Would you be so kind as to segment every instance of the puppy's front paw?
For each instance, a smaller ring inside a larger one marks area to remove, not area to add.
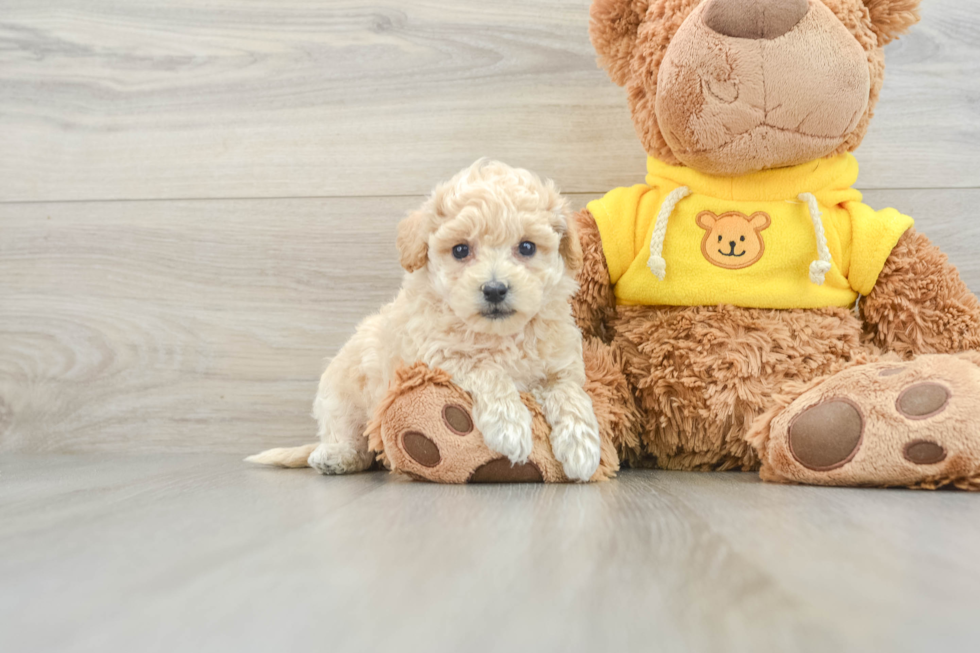
[[[520,402],[508,402],[504,406],[496,405],[494,410],[485,413],[475,412],[474,421],[484,437],[484,441],[489,448],[507,457],[512,463],[519,464],[526,463],[533,449],[532,416],[526,407]]]
[[[550,439],[555,457],[563,466],[566,476],[572,480],[586,482],[590,480],[598,468],[600,460],[600,443],[599,426],[593,415],[591,420],[565,419],[553,425]]]
[[[354,447],[340,443],[322,443],[309,455],[308,464],[322,474],[327,475],[338,475],[354,473],[366,470],[371,464],[374,456],[369,452],[359,452]]]

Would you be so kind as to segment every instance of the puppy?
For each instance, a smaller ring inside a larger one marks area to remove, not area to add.
[[[473,420],[489,447],[516,463],[526,462],[532,450],[532,417],[519,398],[522,391],[532,392],[551,426],[552,451],[570,479],[586,482],[597,469],[600,457],[599,427],[586,391],[581,334],[572,317],[569,301],[577,287],[574,276],[582,263],[582,252],[571,225],[567,205],[551,181],[543,182],[533,173],[482,159],[437,188],[418,211],[413,212],[399,224],[397,242],[401,263],[406,272],[398,298],[361,323],[355,334],[331,362],[322,376],[312,412],[319,424],[320,445],[270,450],[252,457],[247,461],[292,467],[311,466],[325,474],[346,474],[367,469],[373,460],[364,431],[399,365],[420,361],[451,373],[456,384],[473,396]]]

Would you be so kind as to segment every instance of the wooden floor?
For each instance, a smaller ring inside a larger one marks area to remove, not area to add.
[[[787,487],[761,484],[755,475],[629,472],[603,486],[439,486],[400,480],[380,472],[341,478],[321,477],[312,472],[248,468],[232,455],[161,454],[156,456],[16,455],[0,461],[0,551],[1,650],[6,651],[415,651],[753,651],[973,651],[980,636],[980,504],[972,494]]]
[[[107,0],[1,0],[0,5],[0,651],[347,650],[746,650],[969,650],[977,642],[979,497],[948,493],[879,492],[765,486],[753,476],[632,472],[603,487],[433,487],[373,474],[341,479],[249,468],[239,458],[260,448],[312,441],[310,404],[321,368],[363,317],[393,295],[401,279],[393,244],[395,224],[433,185],[483,155],[553,177],[578,206],[613,187],[641,182],[645,163],[621,91],[597,69],[587,35],[589,0],[290,0],[176,0],[154,3]],[[980,288],[980,9],[974,0],[926,0],[921,25],[885,51],[889,73],[872,128],[858,155],[868,204],[902,209],[949,254],[975,293]]]

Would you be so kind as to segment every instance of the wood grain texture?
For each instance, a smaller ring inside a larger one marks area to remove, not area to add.
[[[310,438],[309,410],[324,356],[332,354],[364,316],[393,297],[401,278],[394,247],[394,225],[402,212],[420,201],[415,198],[384,200],[321,200],[5,205],[0,210],[6,230],[0,248],[3,318],[0,322],[0,395],[5,414],[0,448],[75,449],[93,446],[130,450],[169,447],[180,441],[200,448],[237,446],[234,442]]]
[[[317,650],[348,651],[662,651],[758,653],[972,650],[980,631],[975,615],[980,606],[980,505],[972,495],[762,485],[754,474],[706,474],[636,471],[601,486],[440,486],[404,481],[381,472],[337,478],[319,477],[310,470],[288,471],[248,467],[234,457],[211,454],[130,458],[119,456],[16,456],[0,459],[0,621],[0,650],[24,653]]]
[[[324,357],[333,355],[363,318],[394,297],[402,277],[393,243],[395,223],[422,201],[420,197],[316,200],[113,202],[0,205],[0,451],[221,451],[245,454],[267,446],[306,443],[314,438],[314,424],[308,416]],[[980,291],[980,265],[973,251],[980,240],[980,223],[972,219],[980,191],[870,191],[865,199],[876,207],[895,206],[917,218],[917,226],[947,251],[974,291]],[[572,196],[579,207],[593,196]]]
[[[603,192],[644,171],[644,158],[628,116],[624,94],[597,68],[587,34],[589,0],[445,0],[417,2],[335,0],[282,3],[277,0],[176,0],[164,3],[123,3],[112,0],[5,0],[0,25],[0,201],[416,195],[480,156],[492,156],[555,177],[568,192]],[[924,20],[909,37],[888,47],[889,76],[877,115],[861,154],[867,188],[980,187],[980,15],[973,0],[930,0],[923,5]]]

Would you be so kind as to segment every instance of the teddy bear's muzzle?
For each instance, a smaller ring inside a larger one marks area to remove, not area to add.
[[[837,16],[818,0],[708,0],[692,12],[673,38],[660,67],[656,89],[656,116],[665,141],[680,162],[706,173],[732,176],[803,163],[832,154],[840,148],[866,115],[870,100],[871,81],[866,54]]]

